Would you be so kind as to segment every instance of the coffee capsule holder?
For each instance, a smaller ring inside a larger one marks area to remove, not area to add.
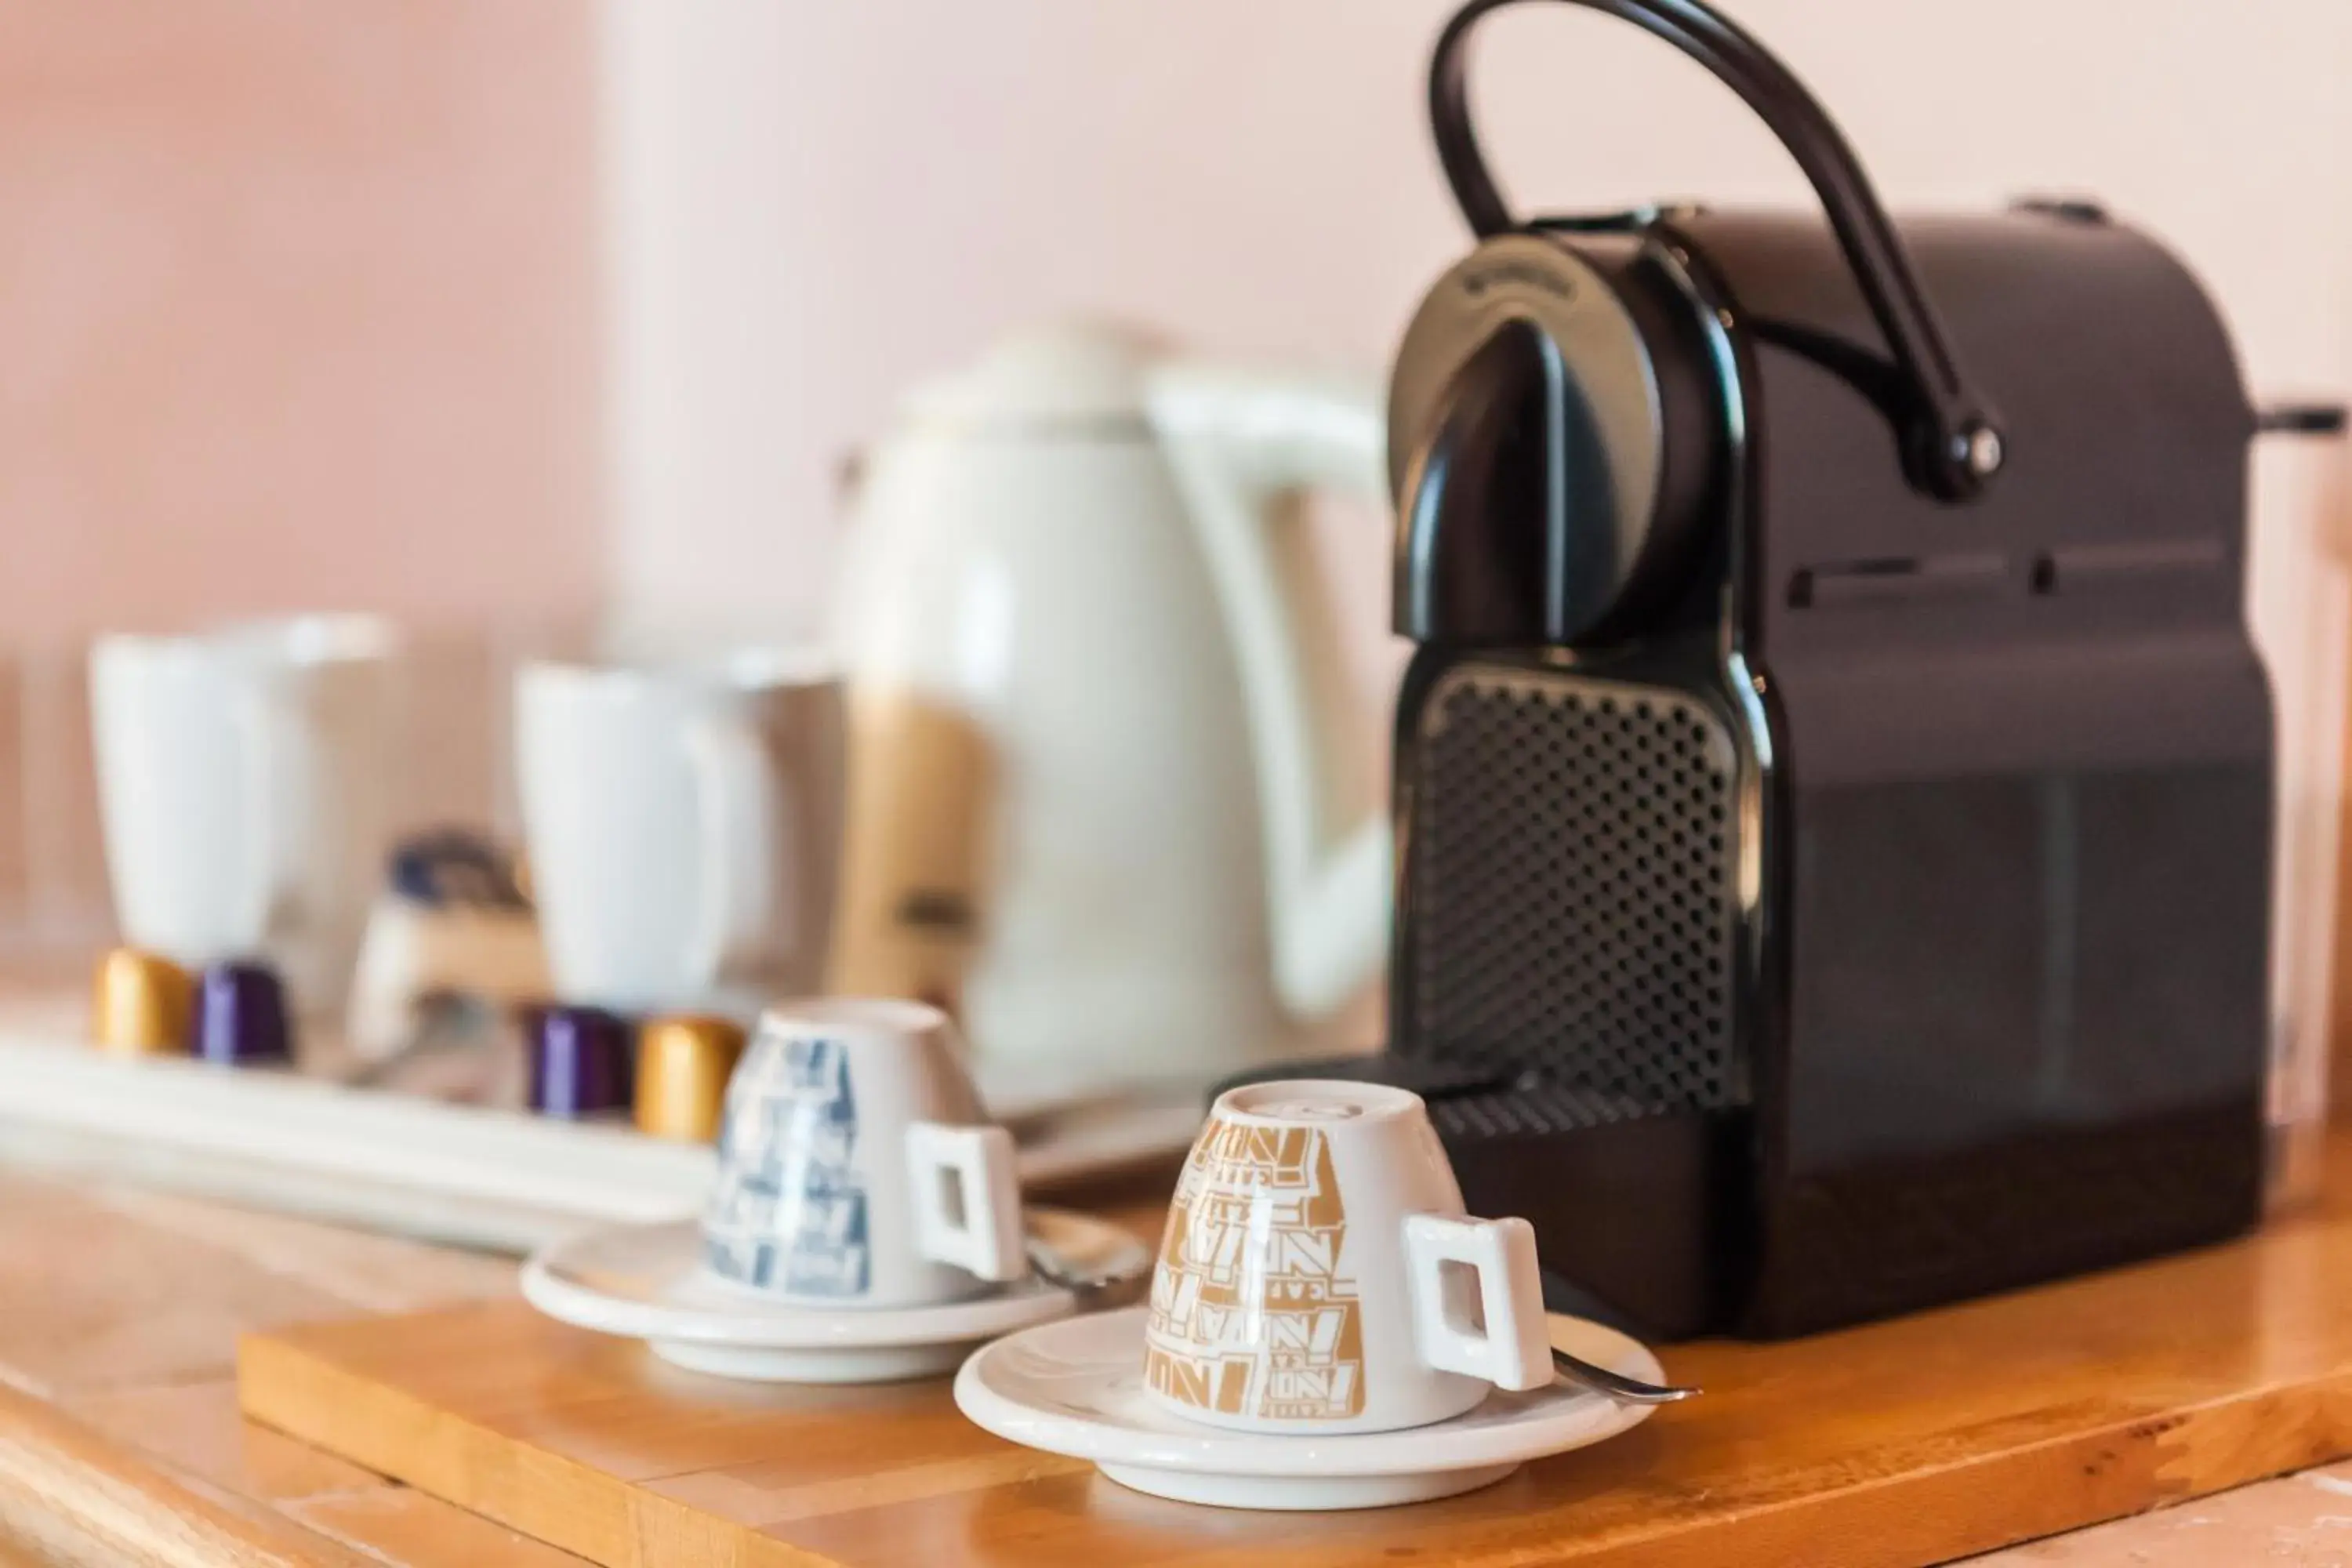
[[[375,1078],[375,1068],[320,1030],[304,1038],[299,1071],[225,1069],[179,1052],[128,1056],[94,1048],[89,1001],[78,993],[14,994],[0,1002],[0,1163],[58,1175],[131,1182],[436,1241],[521,1255],[588,1224],[667,1222],[699,1212],[714,1169],[709,1145],[645,1134],[623,1116],[572,1121],[531,1114],[521,1109],[520,1087],[489,1100],[479,1061],[417,1059],[409,1077]],[[1024,1186],[1037,1192],[1166,1161],[1185,1148],[1200,1121],[1201,1085],[1137,1084],[1046,1077],[1009,1063],[981,1061],[976,1076],[992,1111],[1014,1131]]]

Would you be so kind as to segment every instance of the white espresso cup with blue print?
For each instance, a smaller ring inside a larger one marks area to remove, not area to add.
[[[989,1121],[967,1070],[955,1025],[937,1007],[898,999],[820,998],[771,1006],[729,1083],[720,1133],[717,1183],[704,1222],[704,1268],[715,1278],[799,1307],[910,1308],[962,1300],[1025,1276],[1026,1259],[1013,1139]]]

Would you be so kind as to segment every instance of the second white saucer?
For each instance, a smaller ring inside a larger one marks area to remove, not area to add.
[[[813,1308],[778,1302],[702,1272],[700,1226],[686,1221],[601,1226],[544,1247],[527,1261],[520,1279],[524,1297],[547,1315],[586,1330],[646,1341],[656,1356],[690,1370],[743,1380],[806,1383],[877,1383],[951,1370],[982,1341],[1070,1315],[1078,1306],[1074,1293],[1033,1276],[1000,1290],[954,1302],[909,1308]],[[1150,1251],[1117,1226],[1065,1211],[1031,1209],[1029,1228],[1089,1273],[1129,1273],[1150,1266]]]
[[[1563,1382],[1527,1394],[1495,1392],[1468,1414],[1430,1426],[1381,1433],[1283,1436],[1232,1431],[1185,1421],[1150,1404],[1140,1389],[1145,1308],[1044,1324],[989,1344],[964,1363],[953,1389],[960,1409],[982,1428],[1026,1447],[1092,1460],[1106,1477],[1131,1489],[1183,1501],[1259,1510],[1317,1510],[1388,1506],[1446,1497],[1499,1481],[1527,1461],[1600,1442],[1640,1424],[1651,1407],[1622,1404]],[[1649,1382],[1664,1381],[1656,1358],[1636,1341],[1597,1324],[1553,1314],[1549,1321],[1555,1344],[1591,1362]]]

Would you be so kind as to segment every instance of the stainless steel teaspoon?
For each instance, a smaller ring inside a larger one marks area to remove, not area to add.
[[[1629,1377],[1580,1358],[1554,1346],[1551,1352],[1555,1371],[1569,1380],[1622,1402],[1643,1405],[1665,1405],[1695,1396],[1703,1391],[1695,1386],[1656,1384]]]

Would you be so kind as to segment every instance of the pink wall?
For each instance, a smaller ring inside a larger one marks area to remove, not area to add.
[[[0,0],[0,643],[17,644],[111,625],[184,622],[245,611],[322,604],[458,616],[489,606],[570,607],[598,588],[593,8],[579,0],[402,0],[397,4],[291,3],[288,0]]]
[[[380,609],[424,621],[569,614],[600,597],[603,584],[595,7],[580,0],[0,0],[0,963],[79,967],[105,926],[105,900],[78,639],[99,628],[165,626],[310,605]],[[434,655],[418,666],[433,693],[411,807],[417,815],[477,815],[496,785],[495,677],[480,657]]]
[[[821,603],[838,521],[831,481],[839,455],[887,426],[898,392],[1021,321],[1076,310],[1139,318],[1213,353],[1381,367],[1419,292],[1466,244],[1430,149],[1423,100],[1428,46],[1458,0],[858,0],[853,5],[607,0],[623,439],[617,556],[623,589],[650,613],[714,603],[804,617]],[[2021,191],[2092,191],[2170,241],[2215,289],[2261,390],[2352,386],[2352,6],[2340,0],[1724,0],[1824,98],[1897,209],[1984,205]],[[1590,211],[1661,196],[1798,205],[1811,199],[1790,162],[1732,95],[1664,45],[1622,24],[1559,5],[1521,5],[1490,19],[1479,35],[1474,93],[1498,171],[1528,205]],[[2309,503],[2271,486],[2265,535],[2294,561],[2307,542]],[[2292,572],[2265,575],[2268,599],[2294,589]],[[2283,608],[2265,618],[2293,643]]]

